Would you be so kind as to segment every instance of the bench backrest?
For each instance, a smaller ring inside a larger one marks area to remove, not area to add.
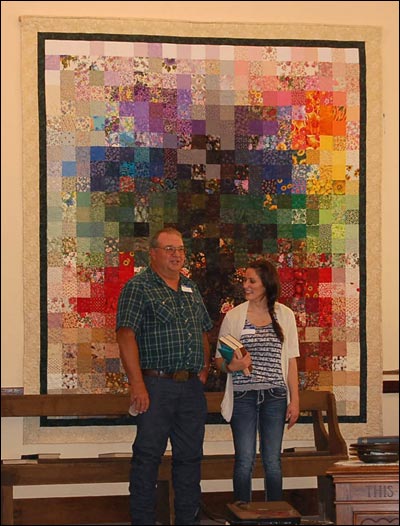
[[[338,454],[343,454],[347,455],[347,445],[340,431],[337,414],[335,395],[329,391],[321,391],[305,390],[300,392],[300,412],[310,412],[313,422],[314,440],[317,451],[326,451],[333,455]],[[326,420],[327,428],[324,423],[324,416]]]

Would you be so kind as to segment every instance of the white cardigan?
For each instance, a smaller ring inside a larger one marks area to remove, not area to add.
[[[299,357],[299,348],[297,328],[294,313],[290,308],[278,302],[275,302],[275,312],[279,323],[282,328],[284,336],[284,341],[282,347],[282,354],[281,354],[283,378],[287,386],[288,367],[290,358]],[[245,324],[249,302],[247,301],[227,312],[222,322],[219,333],[219,337],[230,334],[237,339],[240,339],[243,328]],[[233,410],[233,387],[232,374],[227,373],[227,377],[224,397],[221,406],[221,414],[227,422],[230,422]],[[218,349],[220,344],[218,343],[216,354],[217,359],[222,357]],[[290,399],[290,394],[288,389],[288,402]]]

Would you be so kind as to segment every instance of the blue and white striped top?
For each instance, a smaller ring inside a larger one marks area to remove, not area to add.
[[[247,351],[251,354],[252,362],[252,372],[250,376],[246,376],[239,372],[233,373],[233,385],[234,391],[259,390],[269,389],[273,387],[286,387],[283,376],[281,362],[282,344],[274,331],[272,323],[264,326],[255,326],[246,319],[240,339]]]

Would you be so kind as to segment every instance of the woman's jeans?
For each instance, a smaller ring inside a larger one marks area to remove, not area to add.
[[[235,451],[234,475],[233,479],[234,499],[247,502],[251,502],[252,486],[252,475],[256,454],[257,430],[260,436],[260,449],[265,475],[265,501],[281,501],[283,494],[282,487],[281,452],[287,405],[287,393],[285,388],[272,388],[265,390],[252,390],[241,392],[234,392],[234,407],[231,422]]]
[[[169,438],[172,446],[172,476],[175,498],[175,524],[196,525],[196,517],[200,507],[201,491],[200,483],[201,477],[201,465],[207,408],[203,385],[197,376],[185,382],[177,382],[172,379],[145,376],[144,380],[150,396],[150,409],[137,417],[137,434],[134,442],[130,482],[130,504],[132,524],[139,525],[156,525],[156,490],[159,466]]]

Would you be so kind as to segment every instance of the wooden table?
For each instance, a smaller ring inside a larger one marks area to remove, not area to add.
[[[337,463],[326,472],[332,476],[335,488],[336,520],[336,525],[388,525],[392,526],[399,525],[399,464],[370,464],[355,460],[351,460]]]

